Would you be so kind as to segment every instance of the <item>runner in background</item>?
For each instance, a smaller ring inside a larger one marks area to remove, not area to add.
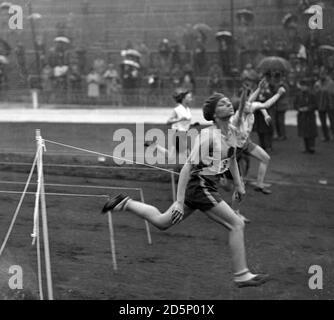
[[[163,154],[168,157],[168,163],[176,163],[177,155],[179,155],[179,159],[186,159],[188,155],[189,148],[187,146],[187,133],[191,125],[192,114],[191,113],[190,107],[193,100],[193,97],[191,92],[185,89],[177,89],[173,95],[174,100],[177,104],[175,108],[174,108],[170,117],[167,121],[167,125],[171,125],[172,130],[174,131],[173,144],[170,150],[169,150],[158,144],[155,141],[151,142],[145,142],[144,146],[148,147],[150,146],[156,148],[158,152]]]

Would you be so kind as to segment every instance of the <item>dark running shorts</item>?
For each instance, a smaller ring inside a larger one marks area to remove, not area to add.
[[[194,210],[208,211],[214,207],[223,200],[217,189],[217,184],[220,178],[216,176],[203,176],[192,174],[186,188],[185,199],[185,205]]]

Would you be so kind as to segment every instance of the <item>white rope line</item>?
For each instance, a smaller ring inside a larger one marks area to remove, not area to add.
[[[43,167],[63,167],[68,168],[66,167],[77,168],[82,168],[103,169],[110,169],[131,170],[145,171],[143,170],[151,171],[155,171],[159,169],[151,168],[143,168],[124,166],[108,166],[88,165],[79,165],[63,164],[59,164],[57,163],[53,164],[43,163]],[[30,165],[30,163],[18,162],[0,162],[0,165],[9,165],[26,166]]]
[[[45,186],[64,187],[84,188],[102,189],[121,190],[129,190],[140,191],[141,189],[142,188],[123,187],[118,187],[102,186],[98,186],[94,185],[90,186],[82,185],[62,184],[58,184],[44,183]],[[20,182],[12,181],[4,181],[0,180],[0,184],[24,184],[24,182],[18,181]],[[29,183],[33,185],[38,184],[36,183]]]
[[[54,196],[62,196],[81,197],[88,197],[105,198],[109,198],[109,195],[103,195],[81,194],[63,193],[44,193],[45,195]],[[6,191],[0,190],[0,193],[9,194],[20,194],[23,192],[15,191]],[[34,195],[37,193],[33,192],[25,192],[25,194],[30,195]],[[1,253],[0,255],[1,257]]]
[[[1,246],[0,251],[0,256],[1,256],[5,247],[9,237],[11,233],[17,217],[22,204],[25,196],[27,192],[28,187],[34,171],[34,169],[36,165],[39,152],[40,152],[38,148],[29,174],[29,175],[23,191],[22,193],[21,191],[21,197],[18,205],[13,216],[12,220],[4,240]]]
[[[115,159],[120,160],[121,160],[135,164],[141,165],[156,169],[157,170],[165,171],[170,173],[174,173],[179,175],[180,174],[171,170],[166,169],[155,166],[149,164],[138,162],[124,158],[122,158],[94,151],[77,147],[61,143],[45,139],[43,140],[46,142],[50,142],[48,143],[55,144],[61,146],[78,150],[82,151],[99,155]]]

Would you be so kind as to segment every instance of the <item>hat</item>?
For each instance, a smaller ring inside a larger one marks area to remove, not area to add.
[[[203,112],[203,116],[207,121],[211,121],[214,120],[214,116],[216,107],[218,102],[223,98],[226,96],[224,94],[215,92],[215,93],[210,96],[204,103],[202,108]]]
[[[177,88],[173,94],[173,97],[176,102],[178,103],[182,103],[182,101],[185,97],[190,91],[187,89],[182,88],[178,88],[178,90]]]

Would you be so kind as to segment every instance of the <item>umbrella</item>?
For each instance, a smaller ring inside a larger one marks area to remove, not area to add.
[[[56,42],[61,42],[69,44],[70,42],[70,41],[67,37],[61,36],[57,37],[53,40]]]
[[[305,15],[312,15],[316,13],[315,9],[311,6],[312,7],[310,7],[303,12]]]
[[[138,51],[134,49],[129,49],[125,50],[122,50],[121,52],[121,56],[125,56],[130,55],[135,56],[139,58],[141,57],[141,53]]]
[[[246,19],[250,21],[253,20],[254,16],[254,14],[252,10],[246,9],[241,9],[239,10],[238,10],[236,14],[239,19],[242,17],[240,16],[244,16],[245,18]]]
[[[204,23],[198,23],[193,26],[193,28],[194,30],[205,33],[210,33],[212,30],[212,28],[206,24]]]
[[[291,68],[291,66],[289,62],[285,59],[281,57],[275,56],[269,56],[264,58],[258,63],[257,69],[265,73],[265,72],[270,71],[283,71],[288,72]]]
[[[227,40],[233,39],[232,38],[232,33],[228,31],[220,31],[216,33],[215,36],[217,40],[225,38]]]
[[[137,62],[130,60],[125,60],[121,63],[123,64],[132,66],[139,69],[140,67],[140,66]]]
[[[212,28],[210,27],[206,24],[202,23],[198,23],[193,26],[193,30],[194,30],[200,34],[203,39],[204,43],[206,41],[208,37],[212,32]]]
[[[27,17],[29,18],[27,19],[37,20],[42,18],[42,15],[38,13],[33,13]]]
[[[9,2],[2,2],[0,5],[0,9],[8,9],[13,5]]]
[[[291,24],[296,24],[298,22],[298,18],[295,14],[289,13],[288,13],[283,17],[282,22],[283,26],[286,27],[290,25]]]
[[[8,64],[9,62],[7,58],[5,56],[1,55],[0,56],[0,63],[4,64]]]
[[[320,47],[319,45],[319,50],[324,51],[328,51],[333,53],[334,51],[334,47],[330,45],[321,45]]]

